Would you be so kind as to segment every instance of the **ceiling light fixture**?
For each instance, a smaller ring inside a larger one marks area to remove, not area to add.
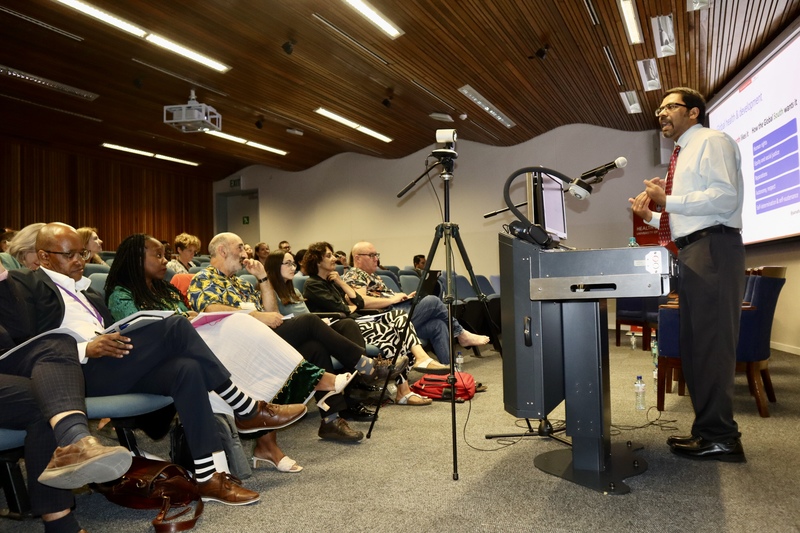
[[[287,55],[291,55],[293,52],[293,48],[296,43],[297,42],[292,39],[290,39],[290,40],[282,44],[281,48]]]
[[[395,39],[405,33],[400,29],[391,21],[369,4],[362,0],[346,0],[344,1],[352,7],[368,20],[388,35],[391,39]]]
[[[626,110],[628,114],[635,114],[642,113],[641,105],[637,95],[636,91],[627,91],[619,93]]]
[[[388,143],[393,141],[393,139],[363,126],[344,117],[320,107],[315,110],[315,112],[326,117],[363,133],[369,135],[382,141]]]
[[[210,130],[205,132],[206,133],[222,139],[256,148],[280,155],[284,156],[289,153],[286,151],[282,150],[242,138],[227,134],[220,131],[214,131]]]
[[[16,79],[53,90],[89,101],[94,101],[100,95],[80,89],[58,82],[6,66],[0,65],[0,75],[4,75]]]
[[[617,0],[624,24],[626,35],[630,45],[643,43],[643,39],[641,27],[636,6],[634,0]]]
[[[208,134],[228,141],[235,142],[240,144],[244,144],[248,141],[243,138],[234,136],[218,131],[209,130],[204,132]]]
[[[257,128],[258,129],[262,129],[263,127],[263,118],[260,118],[255,121],[255,125]]]
[[[98,20],[140,38],[144,38],[148,32],[137,26],[86,3],[76,0],[55,0],[58,2]]]
[[[496,120],[508,128],[514,127],[516,124],[504,114],[500,111],[484,97],[469,85],[465,85],[458,90],[467,97]]]
[[[150,152],[114,144],[108,143],[102,143],[101,146],[106,148],[142,156],[147,157],[153,157],[157,159],[178,163],[191,166],[199,166],[199,163]]]
[[[609,47],[604,45],[603,49],[608,61],[609,61],[612,71],[619,86],[623,84],[620,72],[617,66],[613,56]]]
[[[231,67],[221,63],[195,51],[155,34],[147,34],[146,40],[156,45],[204,65],[217,71],[223,73],[227,72]]]
[[[148,31],[107,12],[79,0],[54,0],[64,5],[107,24],[173,52],[222,73],[226,72],[232,68],[195,51]]]
[[[288,154],[288,152],[262,144],[251,141],[246,141],[245,145],[256,148],[273,153],[284,156]]]

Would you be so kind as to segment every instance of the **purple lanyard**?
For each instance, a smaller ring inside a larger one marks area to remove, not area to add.
[[[74,293],[68,289],[57,283],[55,284],[68,294],[82,306],[91,314],[95,317],[100,325],[104,325],[102,317],[98,312],[93,306],[88,306]]]

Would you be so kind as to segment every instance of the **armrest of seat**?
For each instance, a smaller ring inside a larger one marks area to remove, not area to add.
[[[339,312],[314,312],[313,314],[323,319],[327,318],[330,319],[342,319],[346,317],[345,313]]]

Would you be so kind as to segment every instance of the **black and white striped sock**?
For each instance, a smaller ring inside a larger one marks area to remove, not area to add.
[[[250,397],[243,392],[234,384],[230,380],[214,390],[223,400],[231,406],[237,418],[244,419],[250,418],[256,414],[255,410],[257,403],[254,399]]]
[[[195,478],[198,483],[202,483],[209,480],[216,473],[216,469],[214,463],[212,455],[208,455],[200,458],[194,459],[195,471]]]

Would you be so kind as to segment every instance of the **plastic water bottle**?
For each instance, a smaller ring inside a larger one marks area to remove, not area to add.
[[[643,380],[641,375],[638,375],[635,384],[635,408],[638,410],[646,410],[645,389],[645,384]]]
[[[635,237],[633,237],[633,236],[629,238],[628,247],[639,247],[639,245]]]
[[[461,351],[458,351],[456,356],[455,363],[455,371],[460,373],[463,369],[463,364],[464,360]]]
[[[651,348],[653,364],[654,368],[653,371],[653,375],[654,379],[657,379],[658,373],[658,346],[657,341],[654,337],[651,341]]]

